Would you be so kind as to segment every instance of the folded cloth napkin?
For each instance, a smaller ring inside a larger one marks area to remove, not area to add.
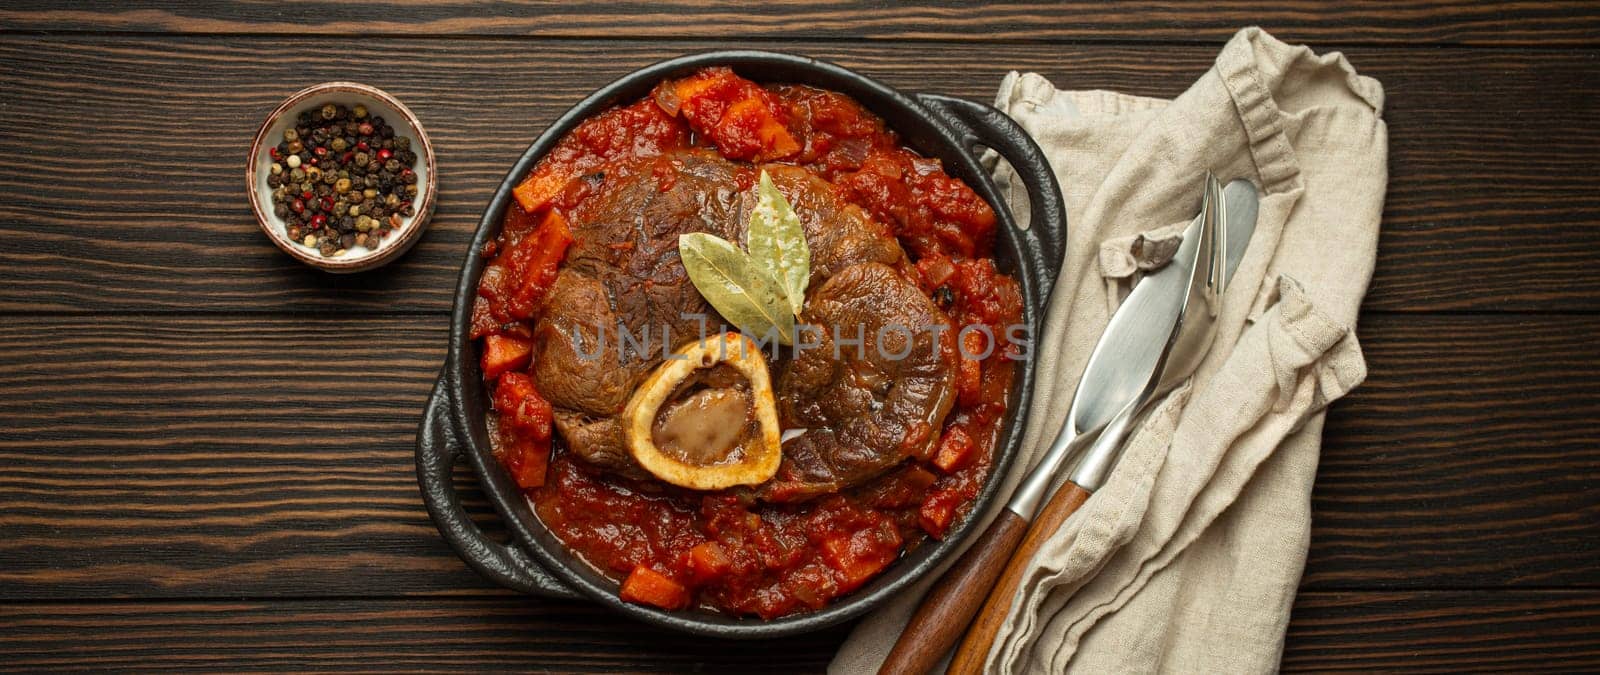
[[[1286,45],[1256,27],[1236,33],[1201,79],[1171,102],[1100,91],[1061,91],[1039,75],[1010,73],[1001,85],[996,105],[1024,126],[1051,159],[1069,210],[1069,240],[1058,283],[1035,348],[1039,378],[1024,434],[1023,457],[1004,480],[1007,493],[1058,432],[1089,354],[1112,312],[1139,273],[1161,265],[1179,231],[1198,211],[1203,172],[1254,181],[1262,193],[1256,232],[1224,298],[1216,342],[1191,382],[1165,398],[1137,429],[1109,481],[1047,542],[1035,559],[987,664],[992,672],[1264,672],[1276,669],[1309,541],[1310,505],[1325,407],[1364,380],[1365,366],[1353,329],[1373,267],[1387,176],[1383,92],[1378,81],[1358,75],[1343,56]],[[935,575],[862,622],[830,665],[835,673],[869,672],[877,668]],[[1003,164],[995,170],[1016,214],[1027,214],[1025,190]]]

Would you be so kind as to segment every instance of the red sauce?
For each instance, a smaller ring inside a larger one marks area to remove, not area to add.
[[[660,86],[647,99],[603,113],[575,128],[519,185],[498,239],[483,251],[490,259],[474,310],[472,336],[485,339],[484,359],[495,406],[496,452],[525,489],[539,517],[572,551],[620,582],[623,599],[674,609],[692,605],[765,619],[820,608],[863,585],[929,537],[940,539],[967,513],[989,472],[1019,353],[1004,342],[1009,327],[1021,322],[1021,297],[1016,281],[995,271],[991,254],[996,220],[990,206],[933,160],[912,152],[876,117],[843,94],[795,85],[760,86],[715,67]],[[693,145],[712,147],[730,159],[798,164],[842,187],[848,198],[891,226],[916,265],[908,270],[953,320],[952,337],[966,326],[985,326],[998,344],[965,343],[967,353],[990,355],[960,362],[956,402],[932,450],[856,488],[797,504],[762,504],[738,493],[701,493],[608,475],[552,446],[548,407],[524,374],[527,356],[520,347],[569,238],[561,214],[588,197],[586,175],[621,159],[648,156]]]

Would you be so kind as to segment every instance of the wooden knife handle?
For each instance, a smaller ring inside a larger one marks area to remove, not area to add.
[[[1024,574],[1043,542],[1056,532],[1064,521],[1077,510],[1090,496],[1090,492],[1074,483],[1066,482],[1054,495],[1033,521],[1021,543],[1014,551],[1001,576],[952,659],[947,675],[967,675],[981,672],[997,635],[1009,612],[1013,601],[1018,595]]]
[[[931,588],[878,671],[880,675],[923,675],[930,672],[957,642],[1001,572],[1006,561],[1027,531],[1028,522],[1008,508],[1003,510],[964,554]]]

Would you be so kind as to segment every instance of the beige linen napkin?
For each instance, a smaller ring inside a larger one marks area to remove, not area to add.
[[[1275,670],[1309,541],[1310,505],[1325,407],[1363,380],[1366,368],[1352,328],[1372,272],[1387,177],[1382,85],[1356,73],[1344,57],[1286,45],[1255,27],[1239,31],[1197,83],[1171,102],[1100,91],[1062,91],[1036,74],[1006,76],[996,102],[1042,146],[1060,180],[1069,212],[1069,243],[1055,293],[1035,349],[1040,375],[1022,446],[1025,455],[1005,481],[1007,493],[1059,430],[1089,352],[1135,276],[1162,263],[1180,229],[1198,210],[1202,175],[1209,169],[1225,180],[1244,176],[1257,184],[1262,196],[1256,234],[1226,293],[1216,344],[1191,383],[1168,396],[1134,433],[1114,474],[1038,554],[988,664],[993,672],[1262,672]],[[829,668],[840,673],[870,672],[878,666],[933,577],[862,622]],[[1003,165],[996,172],[1017,213],[1026,214],[1024,190]]]

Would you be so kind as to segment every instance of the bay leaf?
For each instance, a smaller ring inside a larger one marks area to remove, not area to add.
[[[679,236],[679,254],[690,279],[701,294],[723,317],[750,335],[760,339],[773,334],[783,345],[793,344],[795,329],[795,315],[779,282],[750,256],[725,239],[706,233],[687,233]]]
[[[757,201],[751,213],[746,235],[746,247],[751,257],[779,282],[793,314],[798,316],[803,308],[810,271],[810,253],[799,218],[786,198],[777,189],[764,169],[760,174],[757,190]]]

